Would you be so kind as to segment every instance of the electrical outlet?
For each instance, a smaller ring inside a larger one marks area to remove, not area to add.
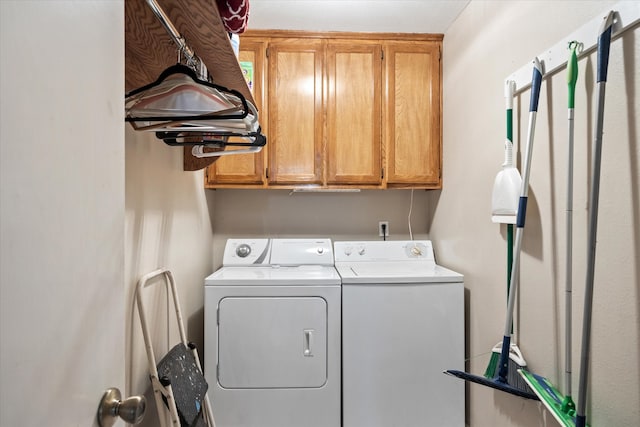
[[[389,237],[390,233],[389,226],[389,221],[379,221],[378,228],[380,237]]]

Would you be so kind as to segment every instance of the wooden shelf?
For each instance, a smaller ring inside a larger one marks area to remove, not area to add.
[[[255,104],[230,43],[214,0],[156,0],[188,45],[204,63],[212,77],[214,83],[240,92],[250,101]],[[145,0],[125,0],[125,91],[128,92],[156,80],[165,69],[177,62],[178,48],[146,2]],[[196,170],[204,168],[214,162],[216,158],[199,159],[191,155],[191,147],[184,147],[184,170]]]

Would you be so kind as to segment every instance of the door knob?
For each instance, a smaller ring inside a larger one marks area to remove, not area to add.
[[[144,417],[146,406],[146,400],[144,396],[133,396],[121,401],[121,391],[117,388],[108,388],[105,392],[100,402],[97,415],[98,423],[99,427],[112,427],[119,417],[127,423],[135,425],[141,422]]]

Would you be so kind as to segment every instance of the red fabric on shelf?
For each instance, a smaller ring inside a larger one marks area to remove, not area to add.
[[[239,34],[245,31],[247,26],[249,14],[249,0],[216,0],[219,12],[226,30],[231,33]]]

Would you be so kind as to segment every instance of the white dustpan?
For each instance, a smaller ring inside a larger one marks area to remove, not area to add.
[[[507,139],[505,142],[505,161],[502,166],[502,170],[497,175],[494,182],[492,197],[492,221],[496,223],[506,223],[515,224],[519,198],[522,181],[519,171],[513,166],[512,151],[512,142]]]

